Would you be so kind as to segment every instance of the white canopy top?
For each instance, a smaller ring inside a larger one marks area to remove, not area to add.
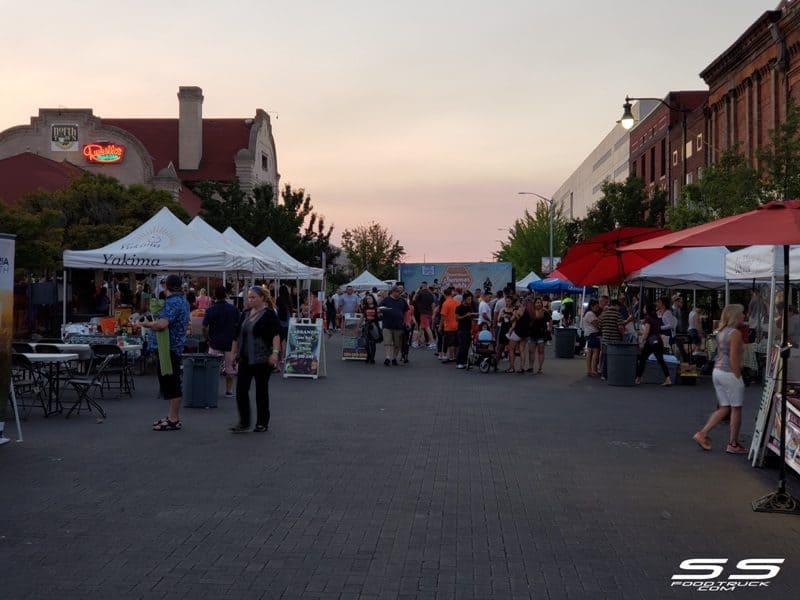
[[[235,230],[229,226],[222,234],[230,243],[239,248],[241,252],[249,256],[258,256],[266,269],[262,271],[264,275],[271,277],[279,277],[287,271],[287,267],[274,257],[266,255],[251,244]]]
[[[195,216],[187,227],[192,232],[194,236],[198,237],[211,246],[218,247],[239,258],[239,270],[257,273],[268,271],[270,266],[262,260],[264,259],[259,255],[247,253],[206,222],[200,216]]]
[[[280,246],[270,238],[269,236],[256,247],[261,253],[275,258],[283,265],[293,272],[288,274],[300,279],[306,279],[323,280],[323,269],[311,267],[304,264],[294,258]]]
[[[64,268],[76,268],[133,271],[213,271],[236,270],[241,261],[239,256],[213,246],[196,236],[168,208],[164,207],[134,231],[119,240],[98,249],[77,251],[73,250],[64,251],[63,258]]]
[[[521,280],[516,282],[516,289],[521,290],[528,291],[528,284],[537,281],[541,280],[541,277],[537,275],[534,271],[532,271]]]
[[[379,290],[388,290],[390,286],[370,273],[369,271],[365,271],[346,285],[344,287],[351,286],[358,291],[371,291],[373,287],[377,288]]]
[[[725,287],[725,261],[729,251],[723,246],[718,247],[699,247],[683,248],[633,273],[628,277],[627,282],[641,282],[648,287],[683,287],[697,289],[721,289]]]
[[[735,280],[751,280],[756,279],[765,280],[769,279],[774,275],[782,278],[784,273],[783,264],[783,246],[777,246],[755,245],[729,254],[725,261],[725,274],[728,279]],[[795,281],[800,280],[800,246],[791,246],[790,251],[790,280]]]

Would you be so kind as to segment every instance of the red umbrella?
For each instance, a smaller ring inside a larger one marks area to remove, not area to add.
[[[630,244],[657,237],[669,233],[669,229],[630,227],[624,227],[615,229],[573,246],[562,259],[558,269],[567,279],[580,286],[595,285],[617,285],[623,282],[627,275],[652,263],[676,251],[675,249],[661,247],[637,252],[621,253],[620,249]]]
[[[789,246],[800,243],[800,199],[771,202],[750,211],[624,247],[622,253],[645,251],[662,248],[733,245],[740,246],[759,245],[782,245],[784,258],[784,289],[789,291]],[[756,511],[800,514],[800,502],[785,490],[785,453],[786,403],[782,401],[781,416],[780,470],[778,490],[751,503]],[[784,346],[780,352],[785,364],[789,356],[788,333],[788,302],[784,302],[783,319],[783,334]],[[787,380],[787,369],[783,367],[781,379],[782,398],[786,398]]]

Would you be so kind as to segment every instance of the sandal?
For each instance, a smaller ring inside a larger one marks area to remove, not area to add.
[[[537,374],[542,374],[543,372],[541,368],[539,370],[538,368]]]
[[[176,421],[172,421],[166,418],[153,425],[153,431],[176,431],[182,429],[182,424],[180,420]]]
[[[514,373],[516,372],[514,368],[510,368],[504,371],[506,373]]]
[[[693,435],[693,439],[703,450],[710,451],[712,446],[711,445],[711,441],[709,436],[703,434],[699,431]]]

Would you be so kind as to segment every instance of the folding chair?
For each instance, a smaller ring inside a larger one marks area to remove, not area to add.
[[[118,387],[120,394],[124,392],[132,397],[133,381],[131,370],[126,357],[117,345],[109,344],[92,344],[91,349],[93,355],[89,370],[89,374],[93,371],[94,365],[110,356],[112,359],[104,372],[104,381],[108,389],[111,389],[110,375],[116,375],[118,378]]]
[[[95,391],[102,397],[103,389],[103,380],[106,375],[106,370],[110,363],[114,360],[114,356],[110,354],[105,356],[97,366],[92,377],[76,378],[70,379],[65,382],[65,386],[73,388],[76,393],[76,397],[75,401],[67,413],[66,418],[68,418],[76,408],[79,415],[82,403],[86,402],[86,408],[91,412],[93,407],[96,408],[102,418],[106,418],[106,414],[102,407],[94,396]]]
[[[45,417],[49,416],[45,391],[46,385],[39,371],[35,369],[29,359],[22,354],[12,352],[11,376],[17,400],[17,404],[21,418],[26,418],[32,409],[38,406],[42,409]]]

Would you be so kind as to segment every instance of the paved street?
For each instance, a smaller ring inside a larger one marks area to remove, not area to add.
[[[328,377],[319,381],[272,379],[272,420],[269,434],[230,435],[225,429],[236,421],[234,401],[221,398],[218,410],[184,409],[182,432],[151,432],[149,423],[165,414],[165,404],[156,398],[155,377],[138,378],[136,397],[104,401],[110,417],[101,425],[85,413],[67,420],[33,415],[24,425],[25,443],[0,446],[0,566],[0,598],[74,599],[468,598],[689,598],[693,592],[670,588],[670,577],[687,558],[730,558],[725,577],[742,558],[786,558],[786,564],[769,589],[737,589],[735,598],[792,598],[800,584],[800,517],[754,513],[749,502],[775,489],[776,469],[752,470],[743,457],[724,454],[725,429],[713,431],[714,452],[705,453],[690,439],[715,405],[710,380],[696,386],[615,388],[585,377],[583,360],[548,360],[543,375],[480,374],[438,364],[430,351],[414,351],[410,366],[388,368],[338,360],[339,339],[328,344]],[[744,429],[748,442],[761,388],[749,387]],[[796,492],[799,479],[792,472],[790,482]]]

